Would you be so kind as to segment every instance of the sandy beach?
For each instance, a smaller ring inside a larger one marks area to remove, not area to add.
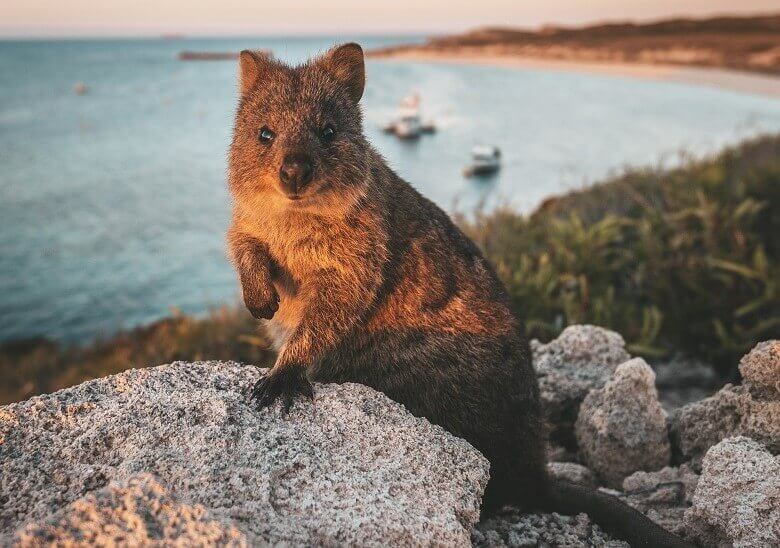
[[[608,76],[672,82],[711,87],[744,93],[766,96],[780,99],[780,78],[771,76],[725,69],[692,67],[676,65],[606,62],[573,61],[489,54],[477,52],[441,52],[414,50],[410,49],[375,55],[368,54],[374,59],[395,62],[409,61],[485,65],[525,69],[588,73]]]

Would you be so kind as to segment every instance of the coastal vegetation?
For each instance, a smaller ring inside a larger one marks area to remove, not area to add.
[[[529,335],[547,341],[568,324],[590,323],[614,329],[626,337],[631,352],[651,358],[665,358],[675,351],[712,363],[725,378],[733,378],[738,358],[761,340],[776,338],[780,330],[780,191],[780,136],[758,138],[704,160],[692,160],[677,169],[634,169],[612,180],[544,202],[530,217],[506,210],[478,216],[475,221],[462,223],[468,233],[485,252],[508,287],[518,314],[526,320]]]
[[[626,337],[631,353],[658,360],[679,353],[711,362],[725,380],[735,379],[738,359],[759,341],[778,337],[780,328],[780,135],[757,138],[708,158],[688,161],[673,169],[652,168],[631,170],[610,180],[563,196],[549,199],[529,216],[504,209],[457,220],[484,251],[507,286],[518,314],[526,320],[529,335],[547,341],[557,336],[568,324],[591,323],[614,329]],[[225,306],[202,317],[176,316],[81,347],[70,347],[46,340],[12,342],[0,346],[0,403],[18,400],[123,370],[181,360],[220,359],[267,365],[274,357],[253,319],[239,306]]]
[[[268,343],[256,327],[256,321],[240,306],[224,306],[213,310],[203,317],[188,316],[179,313],[150,325],[119,333],[112,337],[98,340],[86,346],[69,346],[42,339],[14,342],[0,345],[0,404],[25,399],[40,393],[46,393],[91,379],[117,373],[127,369],[145,367],[182,360],[193,361],[212,359],[267,365],[272,363],[273,354],[268,349]]]
[[[483,28],[456,35],[434,37],[422,44],[392,46],[372,52],[375,57],[414,53],[501,56],[570,61],[663,64],[724,68],[780,75],[780,15],[751,17],[718,17],[706,19],[673,19],[641,24],[621,22],[594,25],[577,28],[550,26],[537,30],[510,28]]]

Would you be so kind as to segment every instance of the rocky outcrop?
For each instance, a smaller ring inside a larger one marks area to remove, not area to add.
[[[547,344],[542,344],[535,340],[531,342],[534,363],[540,387],[541,402],[548,434],[552,443],[570,449],[575,448],[574,427],[580,405],[590,391],[601,387],[608,381],[619,364],[631,359],[625,348],[625,342],[619,334],[599,327],[587,325],[568,326],[559,337]]]
[[[780,546],[780,457],[773,457],[759,442],[743,437],[725,439],[709,450],[703,462],[702,472],[693,500],[693,506],[685,513],[685,524],[690,534],[704,546],[731,545],[738,547],[767,546]]]
[[[478,520],[480,499],[488,477],[488,463],[472,446],[422,419],[416,418],[385,396],[361,385],[317,385],[315,402],[298,402],[286,417],[278,406],[259,411],[247,402],[246,393],[260,373],[256,368],[230,363],[205,362],[176,364],[121,373],[0,409],[0,543],[36,544],[36,538],[65,544],[71,539],[138,540],[141,544],[181,537],[185,544],[424,544],[463,545],[469,542],[472,525]]]
[[[743,377],[743,384],[739,386],[727,385],[711,397],[685,406],[673,413],[671,421],[672,433],[678,455],[677,459],[682,462],[689,461],[696,470],[700,470],[702,460],[708,449],[727,437],[738,436],[747,436],[763,444],[772,452],[780,452],[780,392],[775,385],[780,381],[780,342],[770,341],[758,345],[741,360],[740,367]]]
[[[584,462],[610,487],[620,488],[624,478],[638,470],[656,470],[669,464],[671,453],[666,424],[666,414],[660,405],[654,383],[655,377],[652,369],[640,357],[621,364],[604,387],[590,392],[582,404],[576,423],[576,436]]]
[[[131,371],[0,408],[0,545],[85,544],[185,545],[198,544],[233,546],[280,544],[370,545],[413,544],[501,546],[626,546],[602,533],[585,515],[523,514],[511,508],[478,524],[480,498],[487,481],[488,462],[468,444],[410,414],[381,394],[360,385],[317,385],[315,402],[298,402],[286,417],[278,406],[260,411],[247,402],[246,393],[259,374],[257,369],[232,363],[202,362]],[[653,372],[642,359],[630,359],[620,335],[593,326],[573,326],[549,344],[532,343],[549,430],[558,460],[547,465],[550,475],[593,487],[608,484],[615,494],[672,531],[707,544],[778,545],[778,491],[780,435],[780,395],[775,382],[780,372],[777,340],[760,344],[740,363],[744,384],[725,387],[713,396],[678,409],[669,421],[658,401]],[[669,423],[678,466],[670,467]],[[671,372],[660,384],[682,385]],[[675,365],[689,379],[706,377]],[[755,438],[726,439],[737,433]]]

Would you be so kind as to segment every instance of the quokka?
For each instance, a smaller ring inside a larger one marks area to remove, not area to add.
[[[245,304],[254,316],[265,320],[279,354],[274,367],[256,384],[252,396],[262,408],[280,399],[287,410],[297,396],[313,397],[312,382],[359,382],[381,391],[413,412],[469,441],[491,461],[491,479],[484,495],[483,512],[490,512],[508,502],[525,508],[573,514],[585,511],[607,530],[640,546],[682,546],[686,544],[614,497],[547,476],[538,387],[522,325],[512,312],[507,292],[479,250],[441,210],[393,172],[364,137],[359,103],[365,87],[364,53],[358,44],[345,44],[304,65],[291,67],[249,50],[240,54],[240,96],[229,160],[229,185],[233,200],[232,222],[228,234],[229,251],[240,278]]]

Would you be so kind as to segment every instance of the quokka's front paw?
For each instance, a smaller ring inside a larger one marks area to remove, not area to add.
[[[271,319],[279,307],[279,298],[278,294],[274,288],[259,290],[244,290],[244,302],[251,315],[257,319]]]
[[[279,368],[273,368],[260,378],[254,386],[250,398],[256,401],[259,408],[270,406],[278,398],[282,397],[284,413],[287,413],[291,407],[296,396],[303,395],[310,399],[314,398],[313,386],[306,377],[305,368],[298,365],[287,365]]]

